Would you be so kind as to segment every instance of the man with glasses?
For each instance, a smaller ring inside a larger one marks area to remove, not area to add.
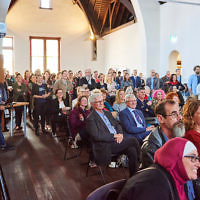
[[[136,137],[141,144],[143,140],[149,133],[150,133],[150,131],[154,129],[154,126],[151,126],[147,127],[146,124],[144,117],[144,116],[140,110],[136,109],[137,102],[136,98],[134,94],[129,94],[125,96],[126,108],[122,111],[119,114],[120,123],[123,129],[124,136],[127,137]]]
[[[93,152],[95,159],[96,164],[101,165],[108,165],[111,161],[112,154],[119,155],[124,154],[128,156],[129,162],[129,168],[130,176],[132,176],[138,169],[140,154],[140,147],[138,142],[136,138],[123,138],[122,129],[118,122],[113,118],[111,113],[103,110],[104,106],[103,97],[101,93],[93,93],[90,97],[90,102],[93,108],[93,110],[88,117],[86,122],[86,126],[90,136],[92,142]]]
[[[155,151],[165,144],[168,140],[172,138],[177,136],[175,131],[173,133],[173,129],[175,125],[180,126],[181,121],[182,117],[179,111],[179,108],[177,104],[172,100],[167,100],[157,105],[155,109],[155,114],[159,122],[160,126],[159,126],[144,139],[143,144],[141,148],[142,154],[142,168],[144,168],[149,167],[152,163],[153,165],[154,155]]]

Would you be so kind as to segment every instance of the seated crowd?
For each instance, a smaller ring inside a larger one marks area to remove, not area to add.
[[[2,100],[2,94],[0,97],[1,103],[8,99],[15,102],[29,101],[29,118],[33,123],[36,135],[40,136],[39,121],[40,116],[41,130],[43,134],[52,129],[52,136],[56,136],[57,132],[56,126],[58,123],[62,125],[67,135],[73,138],[72,148],[78,148],[78,140],[82,140],[87,146],[89,150],[90,162],[91,167],[98,165],[108,165],[111,161],[113,155],[118,156],[124,154],[128,161],[130,177],[133,176],[125,186],[119,199],[161,199],[162,187],[167,188],[168,194],[163,193],[163,199],[172,199],[169,194],[170,190],[167,184],[161,181],[160,186],[160,193],[149,194],[150,189],[143,192],[142,186],[138,181],[142,180],[146,188],[152,183],[151,191],[157,190],[153,186],[160,184],[153,180],[155,171],[149,171],[140,173],[136,173],[139,169],[144,169],[149,167],[153,164],[154,168],[159,172],[157,178],[159,182],[163,176],[169,178],[172,183],[174,195],[174,199],[185,199],[193,200],[198,194],[198,190],[194,181],[197,177],[197,169],[200,167],[198,155],[200,152],[200,105],[199,101],[189,95],[187,84],[182,84],[180,77],[180,70],[175,74],[170,75],[169,71],[161,79],[156,71],[151,69],[151,76],[144,81],[143,77],[137,75],[137,70],[134,69],[131,77],[127,70],[123,70],[123,76],[111,68],[106,75],[95,71],[93,76],[90,68],[85,70],[85,77],[81,71],[74,74],[71,70],[64,70],[56,76],[47,71],[42,75],[38,69],[33,75],[29,71],[25,71],[24,78],[17,72],[15,77],[11,77],[6,73],[2,91],[5,91],[7,97]],[[21,124],[23,107],[15,108],[16,126],[16,130],[22,129]],[[187,165],[194,164],[192,169],[188,169]],[[149,179],[145,176],[149,173]],[[200,177],[200,170],[198,170],[198,174]],[[179,139],[172,139],[178,136]],[[6,144],[1,145],[2,149]],[[170,163],[165,163],[165,159]],[[149,122],[153,119],[153,123]],[[187,139],[180,139],[183,137]]]

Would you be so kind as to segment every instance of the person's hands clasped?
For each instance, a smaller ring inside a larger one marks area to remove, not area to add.
[[[147,126],[146,131],[150,131],[154,129],[155,127],[156,126],[152,125],[148,127]]]
[[[119,134],[121,133],[117,134],[114,134],[114,137],[117,143],[121,143],[123,139],[123,134]]]

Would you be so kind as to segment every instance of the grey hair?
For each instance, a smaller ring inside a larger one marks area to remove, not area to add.
[[[136,98],[134,94],[127,94],[125,97],[125,102],[127,102],[129,98],[133,98],[132,97]]]
[[[99,96],[102,96],[102,93],[100,92],[96,93],[92,93],[89,98],[89,102],[92,103],[94,103],[95,99]]]

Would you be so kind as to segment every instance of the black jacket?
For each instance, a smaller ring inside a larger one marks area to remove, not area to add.
[[[83,85],[85,84],[89,86],[88,87],[90,91],[96,88],[96,83],[95,79],[91,78],[91,84],[89,84],[85,76],[84,78],[83,76],[82,80],[81,78],[79,83],[81,87]]]
[[[148,167],[152,165],[154,160],[154,155],[156,151],[157,150],[164,145],[166,141],[165,142],[164,134],[161,130],[160,127],[158,127],[153,131],[143,140],[143,144],[141,148],[142,156],[141,160],[142,158],[141,168],[143,169]]]
[[[100,165],[106,165],[110,163],[111,161],[111,144],[116,141],[115,140],[113,134],[110,134],[110,133],[107,127],[101,118],[95,110],[93,110],[86,120],[86,127],[89,133],[89,135],[91,139],[94,157],[95,158],[95,162]],[[104,111],[105,114],[108,119],[117,132],[118,133],[122,133],[122,129],[118,122],[113,118],[111,113],[106,111]]]
[[[138,172],[127,181],[118,198],[118,200],[179,200],[179,198],[175,184],[175,183],[171,175],[163,168],[159,165],[158,164],[154,164],[153,166],[144,170]],[[174,198],[171,198],[173,194]],[[170,191],[170,187],[171,185],[171,189]]]
[[[59,108],[59,102],[57,98],[52,100],[51,101],[51,112],[53,116],[59,116],[57,115],[62,114],[62,109]],[[69,99],[66,98],[64,99],[63,100],[65,107],[69,107]]]

